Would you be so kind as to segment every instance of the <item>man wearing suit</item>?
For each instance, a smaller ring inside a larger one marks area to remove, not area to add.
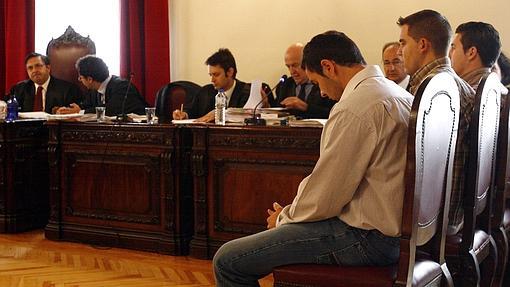
[[[173,119],[181,119],[196,118],[200,122],[214,122],[214,117],[215,97],[219,89],[223,89],[227,97],[227,107],[235,107],[242,108],[248,100],[250,92],[251,85],[236,79],[237,70],[235,60],[232,54],[228,49],[222,48],[209,57],[205,63],[208,67],[209,74],[212,83],[202,87],[197,94],[187,96],[183,111],[179,110],[173,111]]]
[[[406,72],[402,56],[397,53],[400,46],[399,42],[391,42],[384,45],[382,51],[382,56],[384,71],[386,78],[393,81],[403,88],[406,89],[409,83],[410,76]]]
[[[289,78],[278,87],[276,91],[276,102],[272,102],[269,96],[271,106],[282,106],[290,109],[291,113],[302,118],[322,118],[327,119],[330,111],[332,107],[336,102],[326,97],[321,97],[321,92],[318,86],[310,82],[302,66],[303,45],[299,43],[290,46],[286,51],[284,59],[286,66],[291,74],[291,78]]]
[[[84,100],[82,106],[86,113],[95,113],[95,107],[106,106],[106,115],[111,116],[131,113],[140,114],[145,114],[145,108],[147,104],[134,85],[127,80],[109,74],[108,68],[102,59],[92,55],[88,55],[78,59],[76,66],[78,72],[80,81],[89,91]]]
[[[21,112],[44,111],[47,113],[72,113],[80,111],[78,104],[81,100],[81,93],[78,86],[63,80],[50,76],[51,67],[49,58],[44,55],[36,53],[30,53],[25,59],[25,63],[26,69],[29,79],[19,82],[11,88],[10,93],[16,96]]]

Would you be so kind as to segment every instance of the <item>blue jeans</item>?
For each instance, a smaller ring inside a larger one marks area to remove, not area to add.
[[[399,238],[386,236],[376,230],[364,230],[352,227],[335,217],[327,220],[316,222],[287,224],[252,235],[227,242],[215,254],[213,261],[215,276],[217,286],[259,286],[258,279],[270,274],[273,268],[282,265],[301,263],[324,264],[331,264],[349,266],[382,266],[397,263],[399,255]]]

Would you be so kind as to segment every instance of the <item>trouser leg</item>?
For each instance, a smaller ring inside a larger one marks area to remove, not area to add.
[[[213,262],[217,286],[258,286],[258,279],[263,277],[272,272],[274,267],[283,265],[301,263],[336,264],[353,266],[368,265],[382,265],[395,262],[398,257],[398,238],[386,238],[376,231],[372,232],[350,227],[337,218],[322,221],[307,223],[286,224],[276,228],[228,242],[221,247],[214,257]]]

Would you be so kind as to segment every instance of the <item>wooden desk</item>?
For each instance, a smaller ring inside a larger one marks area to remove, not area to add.
[[[191,149],[191,134],[187,136],[190,131],[170,125],[75,123],[71,122],[48,122],[49,129],[50,195],[51,210],[49,222],[45,230],[46,237],[55,240],[64,240],[152,251],[177,255],[187,254],[192,232],[192,182],[187,158]]]
[[[194,234],[191,243],[191,255],[198,258],[212,258],[217,249],[224,243],[232,239],[255,233],[266,229],[266,211],[275,200],[283,205],[291,203],[296,193],[300,181],[311,172],[319,156],[319,151],[321,128],[258,127],[191,126],[193,134],[192,167],[194,179]]]
[[[0,122],[0,232],[5,233],[19,232],[42,227],[47,224],[49,207],[48,200],[48,180],[47,147],[48,132],[43,120],[20,120],[12,123]]]

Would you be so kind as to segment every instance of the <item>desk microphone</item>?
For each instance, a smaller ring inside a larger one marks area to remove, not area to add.
[[[125,110],[125,106],[127,99],[128,94],[131,86],[132,80],[134,76],[134,74],[132,71],[129,75],[129,79],[127,87],[126,92],[123,99],[121,109],[121,114],[117,116],[117,121],[122,122],[128,122],[130,121],[126,114]]]
[[[266,121],[259,116],[257,118],[256,112],[257,108],[263,103],[264,99],[263,97],[261,100],[254,108],[252,117],[250,118],[245,119],[245,124],[250,125],[266,125]],[[273,88],[269,90],[268,88],[265,89],[266,95],[267,96],[273,92],[279,85],[285,81],[288,77],[287,75],[282,75],[278,82]]]

